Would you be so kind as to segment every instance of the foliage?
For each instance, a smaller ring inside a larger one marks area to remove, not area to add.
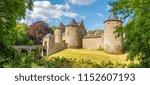
[[[90,60],[78,59],[79,60],[71,58],[59,57],[53,57],[48,60],[44,58],[40,59],[34,62],[38,65],[35,66],[39,67],[54,68],[106,68],[121,67],[125,67],[127,66],[120,63],[114,63],[110,61],[104,61],[100,63],[94,62]]]
[[[31,52],[27,54],[22,53],[18,53],[16,50],[11,47],[9,47],[6,45],[2,45],[0,46],[4,48],[4,50],[0,50],[0,54],[1,52],[0,57],[0,66],[1,68],[12,67],[29,67],[27,68],[32,67],[31,63],[32,64],[33,61],[34,63],[34,54],[35,53]],[[8,56],[3,56],[6,55]],[[2,56],[4,57],[1,57]]]
[[[41,47],[37,47],[35,50],[35,51],[28,52],[27,54],[25,53],[18,53],[21,55],[19,55],[21,59],[20,58],[20,62],[19,66],[16,67],[27,68],[32,68],[34,63],[35,65],[36,63],[35,62],[39,61],[37,62],[41,61],[40,62],[44,61],[41,59]],[[43,66],[44,68],[44,65]]]
[[[119,62],[113,62],[108,60],[104,60],[101,62],[101,66],[105,68],[124,68],[128,66],[124,63],[125,64],[123,64]]]
[[[43,37],[47,34],[50,33],[52,33],[52,30],[49,29],[47,24],[46,23],[42,21],[37,21],[39,22],[36,22],[29,26],[28,37],[33,40],[35,40],[33,41],[37,44],[41,44],[42,42]]]
[[[54,31],[54,30],[58,27],[54,26],[49,27]]]
[[[57,28],[54,26],[50,26],[52,27],[48,27],[51,31],[52,29],[52,33],[54,36],[54,30]]]
[[[32,66],[32,62],[34,62],[34,54],[36,53],[32,52],[30,52],[27,54],[20,53],[21,60],[20,61],[18,66],[16,67],[25,68],[31,68]]]
[[[15,27],[13,32],[13,36],[15,40],[15,43],[13,44],[18,45],[32,45],[35,43],[30,39],[28,38],[27,34],[28,30],[28,26],[25,24],[20,24],[18,23],[16,27]]]
[[[118,0],[120,1],[112,2],[110,3],[111,7],[112,5],[113,7],[112,11],[116,12],[122,15],[123,15],[123,19],[128,19],[128,23],[123,27],[122,31],[124,34],[125,35],[123,41],[123,51],[128,53],[128,59],[133,60],[138,58],[140,62],[141,67],[150,67],[150,22],[149,24],[150,20],[150,0]]]
[[[26,10],[27,9],[32,10],[32,6],[33,6],[32,0],[0,0],[0,33],[1,31],[0,36],[0,67],[17,67],[19,65],[20,59],[19,55],[17,53],[11,46],[15,41],[14,37],[12,35],[15,33],[13,32],[15,27],[16,27],[16,20],[19,19],[23,18],[25,14]]]
[[[35,53],[34,58],[35,60],[41,58],[42,49],[43,48],[39,46],[35,49]]]
[[[1,41],[0,42],[0,50],[1,48],[0,53],[0,65],[1,69],[3,67],[15,67],[19,65],[18,62],[19,64],[19,60],[20,58],[18,54],[17,55],[15,49],[12,48],[5,43]]]
[[[39,66],[43,66],[49,68],[93,68],[91,67],[95,68],[93,67],[97,68],[95,67],[101,67],[100,64],[95,63],[89,60],[88,61],[86,60],[79,60],[79,61],[75,59],[68,58],[62,57],[52,57],[52,58],[48,60],[44,59],[46,60],[40,60],[36,62]]]
[[[127,66],[130,68],[140,68],[141,66],[139,64],[131,63]]]

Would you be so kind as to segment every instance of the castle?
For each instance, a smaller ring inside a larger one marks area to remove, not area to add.
[[[72,20],[68,25],[64,26],[63,23],[60,23],[57,27],[54,32],[54,36],[49,34],[43,38],[43,45],[47,48],[44,48],[48,51],[44,51],[45,56],[46,55],[49,55],[55,52],[57,52],[63,49],[68,48],[75,48],[92,49],[94,50],[99,49],[103,49],[105,52],[113,54],[120,54],[121,52],[122,38],[122,34],[120,37],[116,37],[115,31],[116,27],[124,25],[123,24],[123,23],[115,13],[111,13],[111,14],[107,20],[105,21],[104,22],[104,30],[100,30],[88,31],[87,33],[85,26],[84,27],[84,22],[82,21],[78,23],[73,19]]]

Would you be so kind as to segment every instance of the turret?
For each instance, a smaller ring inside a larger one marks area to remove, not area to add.
[[[81,35],[82,39],[86,34],[87,36],[87,32],[84,25],[84,21],[82,21],[77,24],[81,27],[82,37]]]
[[[66,27],[65,34],[67,46],[69,48],[81,48],[82,46],[82,41],[81,34],[82,36],[81,32],[80,27],[77,22],[73,19],[72,20]]]
[[[104,22],[104,51],[109,53],[116,54],[120,54],[121,53],[122,39],[122,35],[118,37],[117,37],[115,32],[116,28],[116,27],[121,26],[122,26],[123,23],[119,18],[116,13],[111,13],[111,14],[108,19]]]
[[[55,36],[55,42],[58,43],[62,42],[62,33],[63,33],[65,29],[65,25],[64,27],[63,23],[60,23],[56,28],[54,32]]]

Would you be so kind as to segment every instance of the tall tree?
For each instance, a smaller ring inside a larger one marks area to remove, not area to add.
[[[123,15],[123,19],[128,19],[128,23],[123,27],[124,29],[119,31],[121,31],[124,32],[125,36],[123,42],[123,51],[128,53],[128,59],[132,60],[135,59],[139,59],[139,60],[141,67],[150,67],[150,0],[118,0],[120,1],[112,2],[110,4],[113,8],[112,7],[112,11],[119,13],[119,14]]]
[[[19,64],[19,56],[16,54],[14,48],[13,50],[11,46],[14,42],[14,40],[12,35],[15,27],[16,25],[16,20],[19,19],[24,18],[26,10],[27,9],[32,10],[33,3],[32,0],[0,0],[0,33],[1,31],[0,36],[0,67],[14,67]]]
[[[15,40],[15,43],[13,44],[18,45],[30,45],[34,44],[32,40],[28,38],[27,34],[28,30],[28,25],[24,24],[20,24],[18,22],[16,27],[15,27],[13,32],[14,36],[13,36]]]
[[[36,44],[41,44],[42,42],[43,37],[47,34],[50,33],[52,33],[52,30],[48,28],[48,25],[43,21],[39,21],[37,22],[36,22],[29,26],[28,37],[33,40],[34,40]]]

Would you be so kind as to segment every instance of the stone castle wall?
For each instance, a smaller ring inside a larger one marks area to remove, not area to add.
[[[49,51],[52,47],[53,49],[55,45],[55,37],[53,35],[49,34],[47,34],[43,39],[43,47],[42,56],[49,56]]]
[[[83,40],[83,44],[82,42],[83,46],[84,49],[89,49],[96,50],[102,48],[103,48],[103,39],[101,38],[86,38],[84,39]]]
[[[42,56],[48,56],[60,51],[65,49],[66,47],[64,42],[55,43],[55,37],[53,35],[50,34],[46,35],[43,39],[43,48],[44,48],[42,52]]]
[[[64,42],[60,42],[62,43],[55,43],[55,44],[52,48],[48,50],[48,55],[51,55],[65,49],[66,47]]]

